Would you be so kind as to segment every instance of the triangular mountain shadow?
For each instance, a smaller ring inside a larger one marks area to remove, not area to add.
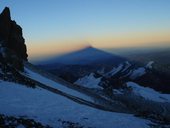
[[[90,46],[80,49],[80,50],[65,54],[65,55],[55,57],[42,61],[38,63],[39,67],[48,71],[70,82],[73,82],[78,78],[88,74],[92,72],[95,72],[99,70],[103,69],[107,71],[112,69],[114,65],[115,66],[118,65],[123,62],[128,61],[124,58],[110,53],[108,53],[99,49],[94,48]]]
[[[68,65],[83,65],[100,64],[105,64],[109,62],[111,64],[117,65],[125,61],[126,61],[126,59],[120,56],[109,53],[93,47],[92,46],[88,46],[88,47],[83,48],[79,50],[65,54],[60,56],[52,57],[48,59],[46,59],[42,61],[38,62],[37,63],[41,65],[46,65],[58,63]]]

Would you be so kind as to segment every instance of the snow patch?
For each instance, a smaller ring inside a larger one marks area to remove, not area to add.
[[[77,80],[74,84],[81,85],[85,87],[92,88],[100,88],[99,84],[101,81],[101,77],[97,78],[94,77],[94,75],[96,74],[92,73],[91,74],[81,78]]]
[[[144,67],[140,67],[140,68],[134,70],[131,75],[130,77],[131,79],[135,79],[142,76],[146,73],[146,71]]]
[[[151,69],[152,69],[152,65],[154,64],[154,61],[150,61],[150,63],[149,61],[145,67]]]
[[[143,87],[133,82],[127,82],[127,86],[132,88],[134,93],[141,96],[146,99],[158,102],[170,102],[170,94],[162,94],[148,87]]]
[[[106,74],[106,76],[113,76],[121,70],[122,70],[123,66],[123,64],[121,64],[116,68],[114,67],[111,71]]]
[[[124,90],[118,89],[113,89],[113,94],[124,94],[123,91]]]
[[[122,72],[126,71],[131,65],[127,60],[125,63],[126,64],[125,68],[120,72]]]

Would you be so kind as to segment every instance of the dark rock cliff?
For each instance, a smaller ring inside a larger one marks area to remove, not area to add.
[[[0,15],[0,58],[1,62],[4,61],[4,62],[12,64],[16,69],[22,70],[23,68],[23,60],[27,61],[27,52],[26,48],[25,41],[22,34],[22,29],[15,21],[11,20],[10,11],[8,7],[5,7],[5,8],[1,14]]]

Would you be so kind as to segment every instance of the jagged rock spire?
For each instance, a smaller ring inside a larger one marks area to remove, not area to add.
[[[10,11],[9,7],[5,7],[0,16],[1,17],[5,18],[3,19],[11,20]]]
[[[20,67],[18,68],[22,68],[22,67],[18,65],[22,65],[22,60],[27,60],[27,51],[25,43],[25,39],[23,37],[22,33],[22,29],[15,21],[11,20],[10,9],[7,7],[6,6],[0,15],[0,39],[1,47],[3,46],[5,50],[6,48],[9,56],[16,56],[19,61],[16,63],[18,63],[16,67],[14,68]],[[9,58],[7,59],[12,61],[11,58],[7,57]],[[2,44],[3,42],[3,45]],[[10,55],[9,54],[10,52]]]
[[[0,15],[0,39],[5,41],[8,42],[8,38],[10,33],[11,23],[10,11],[8,7],[5,7],[5,8],[1,14]]]
[[[11,10],[7,7],[5,7],[3,11],[0,15],[0,41],[6,42],[5,43],[6,47],[12,51],[20,58],[24,60],[27,60],[27,56],[26,49],[25,41],[22,34],[22,28],[18,25],[17,25],[15,21],[11,20],[10,11]]]

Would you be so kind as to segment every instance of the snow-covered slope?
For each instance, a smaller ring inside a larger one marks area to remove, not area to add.
[[[153,63],[154,63],[153,61],[149,61],[146,65],[147,66],[140,67],[136,67],[129,62],[127,61],[125,62],[120,64],[116,67],[112,67],[114,68],[109,72],[106,73],[105,76],[110,77],[112,77],[118,75],[122,75],[122,77],[127,77],[127,76],[131,79],[135,79],[144,75],[147,73],[147,70],[151,70],[152,68]]]
[[[132,89],[132,93],[133,93],[138,96],[140,96],[146,99],[147,100],[151,100],[157,102],[169,102],[170,104],[170,94],[163,94],[149,87],[144,87],[139,84],[139,83],[137,84],[135,80],[136,79],[141,77],[148,73],[152,68],[153,61],[151,61],[147,63],[146,66],[140,67],[136,67],[131,64],[128,62],[118,65],[120,66],[115,67],[110,71],[104,74],[91,73],[91,74],[78,79],[75,83],[75,84],[89,88],[104,89],[108,88],[113,89],[114,92],[115,90],[120,93],[122,89],[125,90],[130,87]],[[116,89],[119,88],[118,90]],[[110,91],[112,91],[111,89]],[[131,93],[130,91],[129,93]],[[130,81],[132,82],[129,82]]]
[[[78,104],[66,98],[59,95],[54,94],[43,89],[37,88],[36,89],[26,88],[25,86],[21,86],[21,85],[8,82],[0,81],[0,113],[7,114],[5,115],[20,116],[24,116],[35,119],[35,120],[40,122],[44,124],[48,124],[53,127],[58,128],[62,127],[62,122],[61,124],[60,120],[68,121],[81,124],[82,125],[86,127],[99,128],[113,128],[111,127],[120,128],[133,128],[131,127],[138,128],[147,128],[148,126],[149,121],[132,116],[134,115],[108,112],[99,110],[93,108]]]
[[[106,76],[113,76],[119,72],[123,69],[123,64],[121,64],[117,67],[114,67],[111,71],[106,74]]]
[[[56,88],[61,91],[63,92],[71,95],[74,96],[90,101],[94,102],[93,101],[89,96],[88,96],[79,92],[69,88],[65,86],[55,82],[55,81],[49,79],[35,72],[34,72],[27,68],[25,68],[26,74],[22,74],[25,75],[30,78],[46,85],[51,87]]]
[[[170,94],[162,94],[148,87],[143,87],[133,82],[127,82],[127,86],[131,88],[132,88],[132,92],[136,94],[137,95],[141,96],[146,99],[159,102],[169,102],[170,104]]]
[[[140,96],[146,99],[146,100],[150,100],[158,102],[169,102],[170,104],[170,94],[161,94],[160,92],[156,91],[151,88],[147,87],[143,87],[134,82],[127,82],[126,85],[132,89],[132,93],[133,93],[138,96]],[[88,76],[86,76],[77,80],[75,83],[75,84],[89,88],[94,88],[98,89],[96,88],[102,89],[101,85],[99,85],[101,81],[101,77],[97,78],[95,78],[93,73]],[[122,94],[123,94],[122,91],[124,91],[120,88],[119,90],[115,89],[112,90],[117,93],[118,93],[118,92]]]
[[[133,71],[130,76],[131,79],[135,79],[144,75],[145,73],[146,75],[146,69],[144,67],[140,67],[134,70]]]
[[[101,77],[97,78],[94,76],[96,74],[92,73],[84,77],[77,80],[74,84],[81,85],[88,88],[100,88],[99,84],[101,81]]]
[[[124,79],[121,78],[123,78],[131,80],[135,80],[135,79],[140,77],[146,74],[149,67],[150,70],[152,67],[153,62],[149,62],[146,66],[142,67],[136,67],[129,62],[127,60],[126,62],[122,63],[115,67],[113,67],[111,71],[105,72],[100,73],[100,71],[95,73],[90,73],[90,75],[87,75],[81,78],[77,79],[74,83],[75,84],[81,85],[85,87],[92,88],[101,88],[102,83],[100,86],[99,84],[104,80],[111,81],[109,80],[116,79],[118,81],[120,81],[119,78],[122,80]],[[97,76],[99,77],[94,77]]]

